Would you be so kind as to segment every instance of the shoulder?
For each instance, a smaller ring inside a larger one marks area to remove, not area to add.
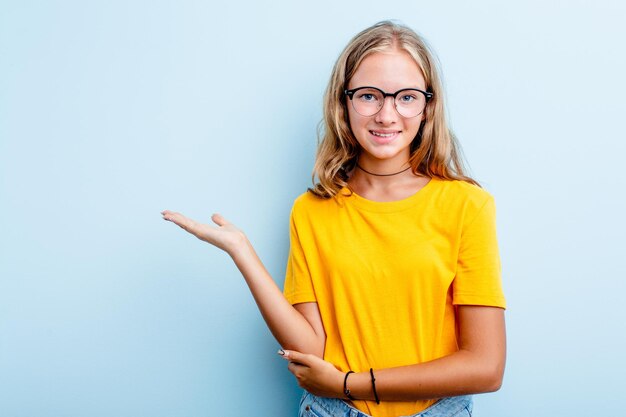
[[[312,213],[319,213],[320,211],[327,210],[328,207],[336,204],[335,198],[324,199],[315,195],[311,191],[306,191],[297,197],[294,201],[291,214],[295,217],[307,216]]]
[[[455,180],[445,180],[433,179],[439,201],[442,207],[447,207],[456,211],[460,211],[468,213],[477,212],[487,205],[494,206],[494,198],[489,192],[478,186],[465,181]]]
[[[465,181],[457,180],[444,180],[434,179],[431,181],[436,181],[436,184],[441,191],[441,194],[447,198],[473,202],[483,203],[488,200],[493,199],[493,196],[486,190],[478,186]]]
[[[319,197],[315,195],[310,191],[306,191],[298,196],[294,201],[293,206],[294,209],[305,209],[308,207],[312,207],[322,205],[332,199],[326,199]]]

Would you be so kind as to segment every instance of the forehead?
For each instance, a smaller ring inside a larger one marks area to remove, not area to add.
[[[381,52],[376,52],[367,56],[360,64],[348,84],[350,89],[362,86],[372,86],[380,88],[386,91],[391,92],[404,88],[414,87],[416,88],[425,89],[425,81],[421,71],[418,65],[408,52],[394,49],[389,51]]]

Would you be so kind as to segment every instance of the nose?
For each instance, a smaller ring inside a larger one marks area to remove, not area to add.
[[[393,96],[389,96],[384,98],[382,107],[376,115],[375,121],[382,124],[388,124],[392,123],[396,121],[398,116],[395,106],[395,100]]]

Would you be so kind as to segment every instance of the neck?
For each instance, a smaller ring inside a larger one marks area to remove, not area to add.
[[[393,187],[404,182],[410,177],[414,177],[409,162],[407,161],[401,164],[393,163],[390,161],[380,161],[381,163],[374,163],[368,159],[360,158],[357,163],[352,176],[352,181],[354,185],[359,184],[366,187],[375,189]]]
[[[357,160],[356,165],[356,169],[361,172],[361,173],[371,177],[380,177],[380,178],[397,176],[409,170],[411,167],[409,160],[410,155],[397,155],[388,159],[382,159],[374,158],[367,154],[361,154]]]
[[[365,164],[361,160],[352,172],[348,182],[350,189],[362,197],[375,201],[397,201],[408,197],[414,194],[428,182],[429,178],[420,174],[414,174],[408,161],[400,166],[396,165],[384,170],[380,166],[378,170],[371,169],[373,164]]]
[[[357,168],[369,175],[380,177],[385,177],[394,176],[402,173],[406,171],[412,167],[409,166],[405,168],[404,168],[399,171],[391,173],[384,174],[380,173],[375,173],[367,170],[361,166],[357,163]]]

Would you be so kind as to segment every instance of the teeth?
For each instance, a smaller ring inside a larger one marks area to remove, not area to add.
[[[372,134],[379,137],[383,137],[384,138],[393,136],[395,133],[395,132],[383,134],[384,133],[374,132],[376,131],[371,131]]]

